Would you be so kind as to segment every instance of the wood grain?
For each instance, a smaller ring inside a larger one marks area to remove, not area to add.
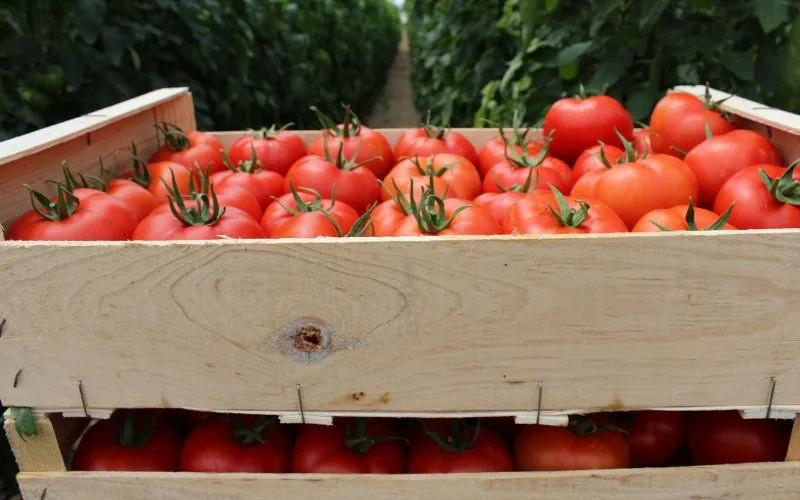
[[[350,500],[355,499],[386,500],[404,498],[419,500],[431,499],[530,500],[572,499],[615,500],[619,498],[658,500],[685,499],[741,499],[768,498],[772,500],[797,500],[800,489],[800,463],[771,463],[722,466],[627,470],[429,475],[298,475],[151,473],[25,473],[18,476],[24,498],[38,499],[46,488],[46,500],[84,500],[97,499],[138,500],[142,498],[215,500],[249,498]]]
[[[31,472],[66,471],[66,469],[56,431],[48,417],[37,416],[35,420],[37,428],[37,434],[33,436],[23,437],[16,432],[14,419],[10,418],[10,410],[4,414],[4,429],[10,445],[15,457],[20,471]]]
[[[412,412],[483,411],[529,412],[536,409],[538,379],[544,381],[543,410],[704,406],[767,406],[770,375],[778,380],[773,406],[800,405],[800,318],[797,262],[800,255],[800,230],[674,234],[607,235],[591,237],[505,237],[191,242],[187,243],[7,243],[0,246],[0,309],[8,321],[0,343],[0,397],[6,404],[54,409],[81,409],[77,381],[82,379],[90,409],[125,407],[179,407],[224,410],[298,411],[296,385],[300,382],[306,411]],[[307,364],[278,333],[285,325],[304,317],[318,318],[336,331],[318,362]],[[19,367],[25,375],[16,389],[11,384]]]
[[[795,420],[792,429],[791,437],[786,456],[786,461],[800,461],[800,413]]]

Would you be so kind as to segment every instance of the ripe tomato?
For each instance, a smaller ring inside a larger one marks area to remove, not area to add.
[[[651,129],[647,128],[639,129],[634,131],[633,147],[637,154],[641,155],[653,153],[652,140],[653,133]]]
[[[345,114],[342,124],[336,125],[331,119],[319,112],[315,107],[311,108],[317,113],[324,130],[308,149],[308,155],[313,155],[322,158],[328,158],[341,149],[346,160],[353,164],[362,165],[372,171],[377,179],[382,179],[391,168],[394,162],[391,146],[386,138],[378,132],[363,125],[349,107],[345,106]]]
[[[272,203],[273,199],[285,193],[285,180],[283,176],[275,171],[262,168],[263,162],[254,156],[247,160],[239,161],[235,163],[231,161],[225,161],[228,170],[212,174],[209,179],[219,193],[223,193],[232,188],[239,188],[248,191],[257,200],[261,212]]]
[[[686,155],[685,162],[694,172],[698,181],[701,206],[710,207],[723,184],[736,173],[750,166],[759,164],[782,165],[781,155],[767,138],[755,132],[747,130],[735,130],[726,134],[713,137],[699,144]]]
[[[743,419],[737,411],[715,411],[693,412],[689,416],[687,432],[687,440],[690,452],[697,465],[704,465],[783,461],[787,451],[791,426],[789,421],[781,421],[761,419]]]
[[[630,454],[625,433],[615,430],[598,428],[588,416],[572,421],[569,427],[560,427],[541,425],[520,425],[515,439],[514,450],[515,461],[519,470],[526,471],[553,471],[628,468],[631,464]]]
[[[197,168],[203,169],[210,168],[212,173],[224,170],[223,153],[224,148],[221,142],[213,136],[197,131],[186,133],[177,126],[164,124],[159,130],[164,134],[165,143],[154,156],[150,158],[149,163],[168,161],[181,164],[190,169]]]
[[[487,235],[500,234],[500,226],[491,213],[469,201],[457,198],[441,199],[431,190],[425,189],[422,193],[418,202],[414,198],[410,199],[410,214],[401,220],[396,227],[393,236],[409,236],[432,235],[439,236],[462,235]]]
[[[265,417],[249,418],[237,415],[230,419],[213,419],[192,430],[181,449],[180,458],[180,470],[191,472],[227,473],[238,472],[265,473],[284,473],[290,471],[291,440],[285,428],[276,423],[274,418]]]
[[[306,425],[302,426],[295,442],[292,465],[293,472],[300,473],[390,474],[397,474],[405,472],[405,451],[401,438],[395,437],[395,429],[386,423],[358,417],[355,421],[337,421],[332,426],[318,425]]]
[[[656,153],[665,154],[681,157],[706,140],[706,126],[713,136],[723,135],[737,128],[720,114],[717,108],[719,104],[711,102],[708,92],[705,102],[694,95],[682,92],[670,92],[657,103],[652,113],[650,122],[652,151]]]
[[[548,149],[547,145],[533,158],[526,155],[521,156],[512,151],[510,156],[493,166],[486,175],[483,184],[483,193],[502,192],[510,189],[514,186],[521,186],[531,178],[531,170],[535,170],[536,183],[532,184],[534,188],[546,189],[551,186],[568,193],[573,184],[573,172],[567,164],[555,157],[547,156]]]
[[[426,435],[417,434],[417,438],[411,441],[408,464],[408,473],[504,472],[513,470],[513,463],[511,455],[505,442],[494,430],[480,426],[480,421],[475,425],[470,425],[461,419],[452,419],[449,431],[443,424],[432,428],[426,425]]]
[[[133,211],[120,200],[99,190],[88,188],[80,188],[71,190],[59,181],[56,195],[53,200],[48,199],[45,195],[25,185],[31,194],[33,209],[19,217],[6,231],[5,238],[9,240],[73,241],[117,241],[130,239],[138,221]]]
[[[789,228],[800,228],[800,173],[794,163],[788,168],[771,165],[757,165],[746,168],[735,174],[721,186],[714,203],[714,211],[720,213],[728,206],[734,204],[730,217],[731,223],[742,229]]]
[[[237,208],[247,214],[256,221],[259,221],[263,212],[259,203],[255,196],[248,190],[235,183],[224,183],[221,187],[215,184],[214,187],[215,194],[220,206]],[[208,199],[212,198],[210,187],[211,187],[210,175],[208,169],[204,172],[198,172],[199,180],[199,187],[195,188],[194,181],[190,180],[189,192],[185,197],[189,199],[198,199],[201,195],[205,195]]]
[[[396,228],[403,219],[410,214],[408,205],[401,201],[395,200],[388,200],[379,204],[373,211],[371,217],[373,235],[379,237],[392,236]]]
[[[269,172],[274,172],[284,177],[291,166],[298,160],[306,155],[307,151],[305,143],[300,135],[283,129],[277,129],[273,126],[268,129],[262,129],[237,139],[230,148],[228,155],[230,163],[237,169],[240,164],[253,165],[252,169],[247,173],[252,173],[256,166],[260,167]]]
[[[407,130],[400,135],[394,149],[394,156],[398,161],[402,159],[421,158],[446,153],[463,157],[474,166],[479,165],[479,158],[474,146],[465,136],[457,132],[428,124],[425,124],[419,128]]]
[[[554,103],[544,117],[543,134],[547,137],[552,134],[551,154],[570,164],[574,163],[584,151],[601,142],[608,145],[623,147],[617,132],[629,141],[633,139],[633,120],[630,114],[616,99],[603,95],[589,97],[581,96],[573,98],[563,98]]]
[[[607,421],[627,432],[627,438],[632,467],[649,467],[662,466],[675,456],[684,441],[686,426],[686,413],[679,411],[648,411],[622,412],[596,415],[592,417],[598,423]]]
[[[478,196],[481,192],[481,181],[479,173],[472,163],[463,157],[446,153],[440,153],[430,157],[408,158],[400,161],[389,173],[383,181],[384,190],[382,196],[384,201],[391,199],[399,192],[409,197],[413,183],[416,192],[423,187],[429,188],[432,181],[434,190],[449,197],[471,200]],[[443,181],[444,186],[440,183],[436,179]],[[435,179],[430,181],[431,176]]]
[[[528,175],[523,185],[514,185],[500,193],[496,192],[487,192],[478,196],[474,201],[474,204],[485,209],[501,224],[509,210],[513,205],[524,198],[530,193],[537,190],[536,187],[540,184],[538,178],[539,170],[532,168],[528,170]],[[532,182],[532,177],[535,169],[537,178],[536,182]]]
[[[146,164],[149,178],[148,191],[162,204],[168,200],[173,176],[181,194],[185,195],[189,193],[190,185],[196,179],[195,170],[175,162],[167,161]]]
[[[606,169],[611,168],[616,164],[623,162],[634,162],[638,157],[629,158],[625,151],[614,146],[607,146],[602,144],[598,144],[588,149],[581,154],[573,165],[573,183],[582,177],[589,171]]]
[[[545,191],[535,191],[511,206],[502,222],[502,229],[505,234],[574,234],[627,232],[627,227],[617,214],[602,202],[585,200],[564,196],[554,187],[551,192]]]
[[[182,440],[179,431],[156,412],[150,411],[125,411],[114,413],[110,419],[100,421],[89,429],[82,438],[72,460],[72,470],[83,471],[159,471],[170,472],[178,470],[179,456]]]
[[[708,210],[694,207],[692,199],[689,204],[663,209],[657,209],[647,213],[638,221],[631,232],[642,232],[714,230],[733,230],[737,228],[727,223],[733,206],[729,206],[720,216]]]
[[[527,137],[530,129],[521,130],[516,122],[511,135],[507,134],[501,127],[499,131],[500,135],[484,144],[478,152],[478,161],[477,165],[481,178],[485,178],[489,170],[496,164],[501,162],[514,152],[518,155],[527,155],[534,158],[544,146],[543,142],[533,139]]]
[[[341,236],[351,231],[359,218],[358,213],[346,203],[322,198],[319,194],[305,191],[299,192],[293,191],[282,196],[274,203],[268,207],[261,219],[261,226],[267,238],[310,238],[324,236],[336,237]]]

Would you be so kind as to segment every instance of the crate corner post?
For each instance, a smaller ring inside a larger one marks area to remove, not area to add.
[[[55,430],[51,419],[46,415],[35,415],[35,420],[37,431],[35,436],[23,437],[17,431],[9,409],[3,415],[3,426],[13,453],[21,473],[28,472],[66,472],[66,466]]]

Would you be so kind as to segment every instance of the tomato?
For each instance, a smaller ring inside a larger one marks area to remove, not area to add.
[[[554,103],[545,116],[543,130],[545,137],[552,135],[551,154],[570,164],[574,163],[584,151],[601,142],[608,145],[623,147],[617,132],[628,140],[633,140],[633,119],[626,109],[614,98],[603,95],[588,97],[563,98]]]
[[[301,136],[295,133],[282,129],[277,130],[273,126],[268,129],[262,129],[240,138],[235,141],[228,152],[229,161],[236,169],[240,164],[253,165],[248,173],[254,173],[255,167],[262,167],[264,171],[277,173],[281,176],[285,176],[291,166],[302,157],[306,156],[307,150],[305,143]]]
[[[358,213],[346,203],[322,198],[319,193],[299,192],[293,191],[282,196],[274,203],[268,207],[261,219],[261,226],[267,238],[308,238],[324,236],[336,237],[341,236],[351,231],[359,218]]]
[[[731,223],[741,229],[792,228],[800,228],[800,175],[795,163],[788,168],[772,165],[757,165],[746,168],[735,174],[721,186],[714,203],[714,211],[719,213],[734,204],[730,217]]]
[[[197,168],[204,170],[209,167],[212,173],[224,170],[223,153],[224,148],[221,142],[213,136],[199,131],[186,132],[174,125],[165,124],[159,129],[164,135],[165,143],[154,156],[150,158],[149,163],[168,161],[181,164],[190,169]]]
[[[354,422],[344,421],[334,422],[333,426],[317,425],[304,425],[296,438],[291,469],[297,473],[397,474],[405,472],[405,450],[402,440],[395,436],[395,429],[383,422],[358,417]]]
[[[572,189],[571,196],[579,198],[585,197],[603,202],[619,215],[630,229],[647,213],[658,208],[667,208],[687,203],[690,198],[697,199],[698,193],[697,180],[688,165],[681,160],[672,156],[657,154],[633,161],[610,165],[611,168],[590,170],[578,179]],[[629,143],[625,142],[628,159],[636,156]]]
[[[609,423],[620,428],[626,432],[632,467],[652,467],[665,465],[676,455],[684,441],[686,429],[686,413],[679,411],[660,411],[644,410],[646,411],[622,412],[596,415],[592,417],[596,422],[607,419]]]
[[[767,138],[755,132],[747,130],[735,130],[726,134],[713,137],[699,144],[686,155],[685,161],[695,174],[699,185],[700,205],[706,207],[710,207],[723,184],[736,173],[750,166],[761,164],[782,165],[781,155]]]
[[[376,178],[382,179],[391,168],[394,163],[394,159],[391,146],[386,138],[380,133],[361,124],[358,118],[349,107],[345,107],[345,114],[342,124],[337,125],[333,123],[331,119],[320,113],[316,108],[311,107],[318,115],[325,130],[320,135],[308,149],[308,154],[324,158],[334,154],[341,149],[346,160],[355,164],[361,164],[373,172]]]
[[[442,127],[437,127],[429,124],[425,124],[421,127],[404,131],[398,139],[394,149],[394,156],[397,160],[427,157],[445,153],[455,155],[464,158],[474,166],[479,165],[479,158],[475,148],[469,140],[462,134]]]
[[[737,228],[726,222],[730,219],[731,206],[724,210],[721,216],[708,210],[694,207],[691,198],[688,205],[682,205],[664,209],[657,209],[647,213],[638,221],[631,231],[635,232],[681,231],[686,230],[692,231],[705,230],[733,230]]]
[[[632,162],[639,157],[629,158],[624,150],[613,146],[607,146],[602,144],[598,144],[588,149],[581,154],[573,165],[573,181],[575,182],[582,177],[589,171],[606,169],[621,162]]]
[[[261,212],[272,203],[273,199],[285,193],[285,180],[283,176],[275,171],[262,168],[261,160],[256,158],[235,162],[226,161],[227,170],[212,174],[209,179],[219,193],[223,193],[232,188],[238,188],[248,191],[257,201]]]
[[[72,470],[81,471],[159,471],[170,472],[178,470],[179,456],[182,440],[179,431],[155,411],[117,411],[109,419],[99,421],[84,434],[72,459]]]
[[[383,181],[384,190],[382,196],[384,201],[391,199],[398,192],[408,196],[411,190],[412,184],[416,188],[415,192],[423,187],[429,188],[431,184],[430,177],[433,176],[433,188],[436,192],[445,193],[446,197],[460,198],[468,200],[472,200],[481,193],[481,181],[479,173],[472,163],[463,157],[446,153],[440,153],[430,157],[408,158],[400,161],[389,173]],[[440,183],[436,179],[443,181],[444,186]]]
[[[373,230],[373,235],[379,237],[392,236],[400,222],[410,213],[408,207],[401,202],[394,200],[388,200],[381,203],[373,210],[371,218]]]
[[[190,184],[195,180],[195,171],[181,164],[170,161],[147,163],[147,169],[149,180],[147,190],[161,203],[167,202],[171,189],[167,186],[172,186],[174,176],[175,182],[181,194],[185,195],[189,193]]]
[[[427,435],[412,440],[409,454],[408,473],[450,473],[483,472],[504,472],[513,470],[513,460],[506,444],[500,436],[493,430],[480,425],[480,421],[474,426],[467,424],[463,419],[453,419],[449,431],[440,426],[435,430],[427,427]]]
[[[647,128],[639,129],[634,131],[633,147],[637,154],[641,155],[653,153],[652,140],[653,133],[651,129]]]
[[[418,202],[411,198],[410,214],[403,218],[396,227],[393,236],[408,236],[431,235],[439,236],[460,235],[487,235],[500,234],[500,226],[491,213],[469,201],[457,198],[441,199],[431,190],[425,189],[422,193]]]
[[[573,173],[569,166],[558,158],[547,156],[548,149],[547,145],[533,158],[526,155],[519,156],[514,150],[511,157],[506,158],[492,167],[486,175],[483,184],[483,193],[500,192],[508,190],[514,186],[519,186],[526,182],[530,182],[531,170],[535,170],[536,182],[533,184],[534,188],[540,187],[545,189],[551,186],[568,193],[573,184]]]
[[[696,464],[701,465],[784,461],[787,451],[791,427],[790,422],[761,419],[743,419],[737,410],[730,411],[715,411],[693,412],[689,416],[687,432],[687,440],[690,452]]]
[[[652,113],[650,123],[652,152],[682,157],[699,144],[706,140],[706,126],[713,136],[718,136],[733,131],[736,127],[720,114],[717,108],[718,104],[711,102],[709,94],[704,101],[694,95],[682,92],[670,92],[657,103]]]
[[[506,159],[513,151],[518,155],[527,155],[534,158],[544,146],[543,142],[533,139],[526,138],[530,130],[528,129],[521,131],[515,123],[511,137],[501,128],[499,137],[493,139],[485,143],[478,152],[478,161],[477,165],[481,178],[485,178],[489,170],[495,165]]]
[[[518,426],[518,431],[515,437],[514,446],[515,461],[519,470],[526,471],[550,471],[628,468],[632,464],[625,434],[619,430],[603,429],[594,424],[589,417],[572,420],[569,427],[558,427],[534,424]]]
[[[5,238],[9,240],[75,241],[114,241],[130,239],[138,222],[135,213],[124,203],[111,195],[95,189],[87,188],[70,189],[59,181],[55,198],[51,201],[45,195],[26,186],[31,194],[33,209],[19,217],[6,231]]]
[[[531,192],[536,190],[536,186],[540,184],[538,180],[534,184],[532,181],[532,175],[535,170],[538,176],[538,169],[528,169],[528,176],[525,180],[524,184],[511,186],[503,192],[487,192],[478,196],[474,201],[474,204],[485,209],[501,224],[509,210],[513,205],[525,197]]]
[[[345,159],[344,152],[340,147],[336,159],[330,157],[322,158],[315,156],[307,156],[295,163],[290,169],[286,176],[285,183],[285,191],[290,192],[292,186],[296,189],[311,189],[318,193],[324,198],[340,200],[353,208],[360,214],[364,214],[369,206],[378,202],[381,198],[381,187],[373,171],[363,165],[356,164]]]
[[[229,419],[213,419],[195,428],[188,436],[181,450],[180,457],[180,470],[191,472],[227,473],[236,472],[267,473],[284,473],[290,471],[290,457],[292,445],[286,429],[276,423],[275,419],[263,416],[246,418],[237,415]]]
[[[575,234],[627,232],[627,227],[617,214],[602,202],[585,200],[563,195],[554,187],[551,192],[545,191],[533,192],[510,207],[502,222],[503,232],[507,234]]]
[[[231,182],[232,183],[224,183],[220,186],[214,184],[214,190],[219,206],[236,208],[244,212],[251,217],[255,221],[259,221],[263,212],[259,203],[255,196],[248,190],[243,187],[239,184]],[[210,189],[211,185],[209,170],[203,172],[199,172],[199,187],[195,188],[193,181],[190,181],[189,191],[185,197],[189,199],[198,199],[199,196],[204,195],[209,199],[212,198]]]

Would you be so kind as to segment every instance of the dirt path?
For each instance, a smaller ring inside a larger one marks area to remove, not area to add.
[[[410,76],[410,61],[406,34],[404,29],[397,54],[390,72],[386,86],[381,97],[373,110],[369,119],[366,123],[372,128],[396,128],[417,126],[420,122],[420,118],[413,104]]]

